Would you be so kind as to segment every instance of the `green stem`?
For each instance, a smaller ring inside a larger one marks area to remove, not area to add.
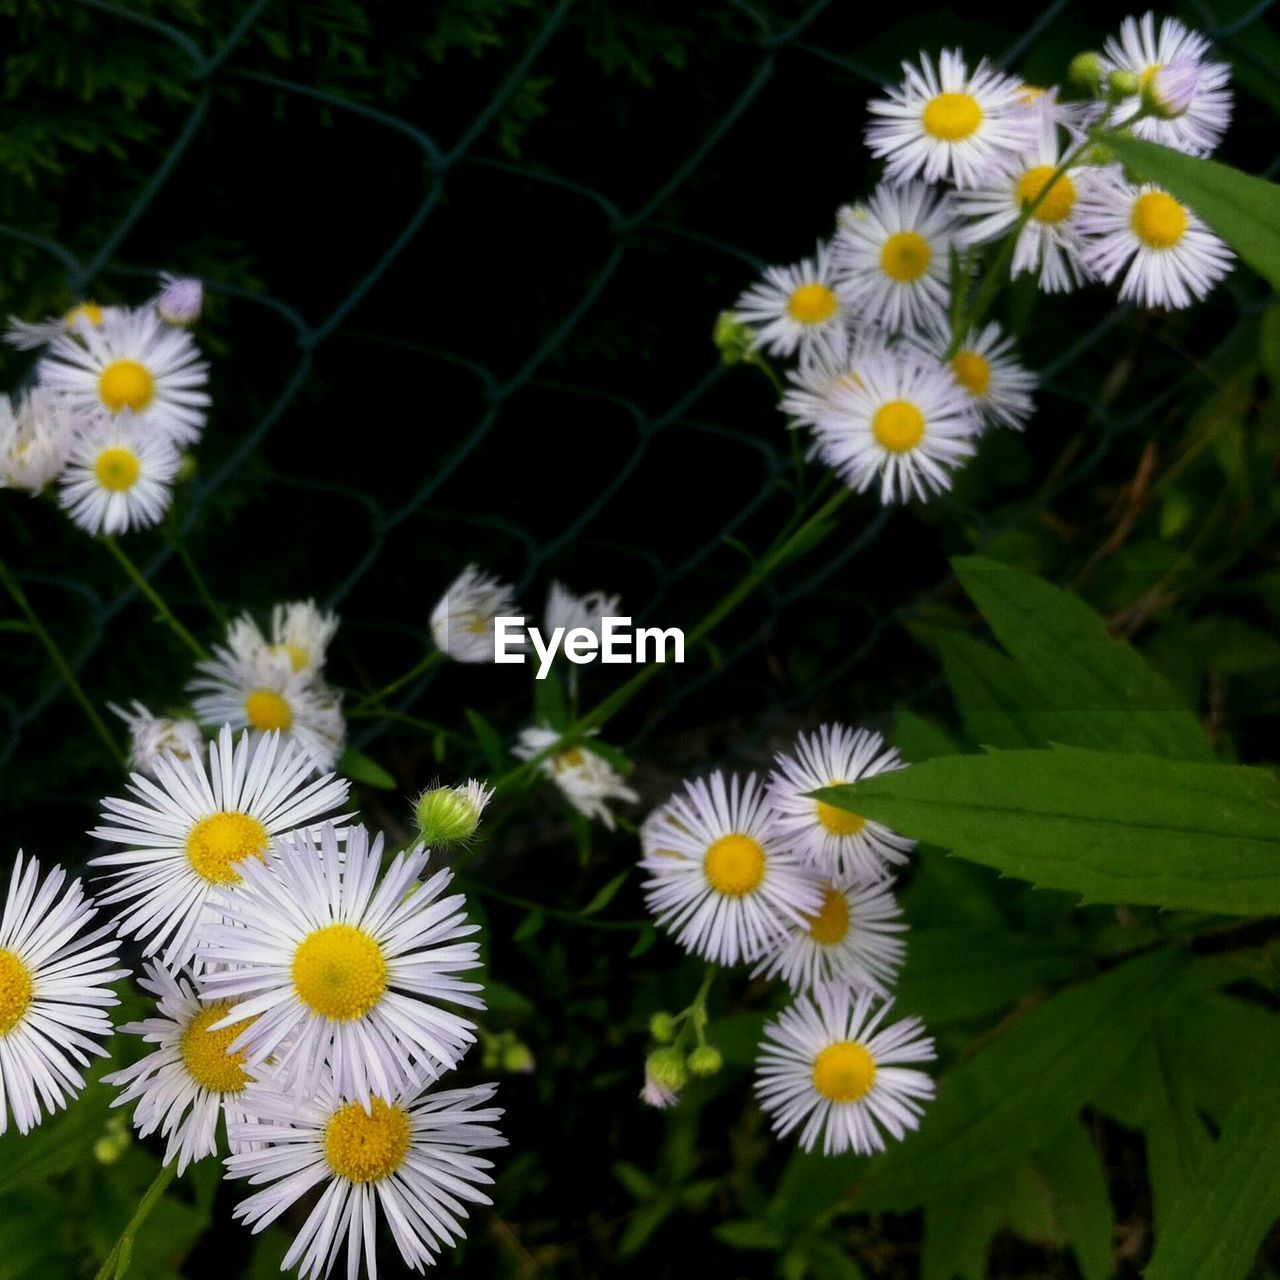
[[[183,564],[202,601],[221,628],[225,629],[228,620],[225,612],[216,598],[210,590],[184,540],[180,534],[174,533],[169,536],[170,544]]]
[[[121,767],[126,767],[127,761],[118,742],[82,688],[71,665],[41,621],[19,583],[2,560],[0,560],[0,578],[10,596],[45,649],[62,681],[79,704],[97,734],[108,750],[114,762]]]
[[[353,710],[353,714],[363,712],[384,702],[391,695],[410,682],[424,674],[442,660],[444,655],[437,649],[431,649],[413,668],[385,686],[363,697]]]
[[[649,926],[651,922],[647,920],[619,921],[602,920],[570,910],[534,901],[497,889],[487,882],[475,880],[462,874],[455,874],[455,882],[459,888],[471,893],[530,911],[537,911],[551,917],[584,927],[604,931],[617,931],[638,932]]]
[[[121,1280],[126,1274],[130,1264],[134,1239],[150,1214],[163,1197],[176,1175],[176,1163],[164,1166],[142,1197],[137,1209],[95,1276],[95,1280]]]
[[[100,540],[134,584],[155,609],[159,616],[198,659],[206,659],[209,655],[205,648],[177,618],[167,604],[144,576],[138,567],[112,536],[104,536]]]

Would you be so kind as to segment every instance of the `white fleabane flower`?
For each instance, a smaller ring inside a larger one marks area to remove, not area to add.
[[[968,396],[972,406],[986,423],[1021,431],[1034,411],[1033,393],[1038,379],[1021,364],[1012,338],[1004,335],[999,323],[991,322],[965,335],[958,350],[945,364]],[[945,332],[932,335],[921,343],[921,348],[940,362],[950,344],[950,337]]]
[[[179,277],[164,272],[161,276],[162,288],[155,300],[155,308],[161,319],[170,325],[186,328],[198,322],[202,313],[204,293],[202,282],[198,279]]]
[[[1023,82],[1018,89],[1022,107],[1034,123],[1038,146],[1057,147],[1061,130],[1073,136],[1080,136],[1088,125],[1094,104],[1090,102],[1063,102],[1059,100],[1060,89],[1056,86],[1044,87]]]
[[[252,1073],[270,1062],[275,1083],[301,1097],[312,1092],[322,1080],[331,1079],[342,1099],[357,1098],[367,1109],[371,1098],[417,1088],[454,1066],[475,1038],[474,1023],[439,1005],[438,1001],[483,1010],[480,985],[453,976],[479,967],[478,943],[464,940],[479,930],[465,918],[463,895],[443,896],[453,876],[447,868],[417,884],[429,858],[423,845],[397,854],[379,883],[383,839],[356,825],[349,829],[342,852],[332,826],[325,825],[318,842],[305,833],[280,841],[267,861],[242,865],[243,883],[219,905],[225,922],[210,927],[201,955],[212,967],[204,978],[202,999],[233,1001],[224,1023],[252,1020],[231,1043]]]
[[[812,997],[803,996],[766,1026],[757,1061],[756,1095],[781,1138],[800,1128],[799,1143],[806,1152],[820,1146],[826,1156],[851,1151],[865,1155],[885,1149],[885,1131],[896,1140],[918,1127],[923,1102],[933,1097],[935,1084],[925,1072],[901,1064],[931,1062],[936,1056],[933,1039],[925,1034],[919,1018],[908,1018],[886,1027],[882,1025],[893,1003],[888,1001],[872,1012],[873,994],[866,992],[857,995],[841,984],[820,985]]]
[[[60,474],[67,462],[74,443],[77,423],[75,416],[60,398],[36,387],[15,401],[0,393],[0,488],[12,488],[38,495]]]
[[[61,867],[53,867],[41,883],[39,862],[18,852],[10,878],[0,926],[0,1135],[7,1130],[10,1113],[20,1133],[25,1134],[81,1091],[85,1082],[80,1072],[94,1056],[108,1056],[102,1041],[112,1033],[106,1009],[119,1003],[109,984],[129,974],[120,966],[115,942],[102,940],[107,927],[80,932],[94,920],[95,911],[78,878],[64,889],[66,875]]]
[[[37,369],[39,384],[67,397],[68,403],[83,413],[114,418],[126,410],[134,414],[149,434],[166,437],[179,447],[196,441],[203,428],[210,398],[205,389],[208,371],[191,336],[185,331],[165,324],[151,308],[107,314],[100,326],[81,326],[54,339]]]
[[[251,614],[245,612],[231,622],[227,632],[227,645],[236,655],[247,659],[254,658],[265,652],[275,656],[286,655],[293,671],[316,675],[323,669],[328,648],[339,626],[339,619],[336,614],[319,609],[313,600],[284,602],[274,605],[271,612],[269,633],[265,633]]]
[[[761,959],[752,976],[779,977],[797,994],[824,982],[838,982],[856,990],[887,997],[907,950],[900,935],[907,931],[889,881],[867,886],[852,879],[840,882],[823,882],[823,906],[801,926],[793,926],[775,950]]]
[[[211,728],[229,723],[233,730],[250,729],[256,742],[264,734],[276,732],[302,748],[318,772],[332,769],[342,749],[346,729],[338,694],[307,671],[295,671],[288,653],[262,650],[254,656],[241,655],[227,646],[214,646],[212,657],[196,663],[198,675],[187,684],[197,721]]]
[[[470,663],[493,662],[495,657],[494,640],[494,619],[498,616],[518,616],[519,610],[514,598],[514,588],[496,577],[482,571],[474,564],[469,564],[437,603],[431,618],[432,633],[439,650],[455,660]]]
[[[949,192],[933,190],[923,182],[885,183],[878,186],[867,202],[842,209],[832,252],[838,269],[837,290],[853,316],[895,333],[944,323],[949,291],[949,250],[958,225],[953,197]]]
[[[929,182],[952,181],[958,189],[976,186],[1006,154],[1019,152],[1031,143],[1040,124],[1027,109],[1022,83],[980,61],[971,74],[960,50],[943,51],[936,65],[922,52],[919,67],[903,62],[904,83],[888,91],[888,98],[873,99],[867,106],[873,118],[866,131],[866,142],[873,156],[886,160],[886,178],[894,183],[920,176]]]
[[[841,329],[845,323],[844,309],[836,291],[830,256],[826,247],[819,245],[815,256],[792,265],[767,267],[762,279],[750,287],[738,298],[732,313],[735,320],[756,330],[753,346],[775,356],[788,357],[815,339]]]
[[[784,845],[823,876],[842,884],[852,880],[871,884],[887,877],[895,866],[905,865],[915,842],[865,818],[814,798],[810,793],[823,788],[851,783],[905,766],[896,749],[886,747],[881,734],[828,723],[812,734],[800,734],[791,753],[778,753],[769,782],[769,802],[774,810],[779,834]]]
[[[157,1000],[157,1016],[121,1026],[121,1032],[139,1037],[156,1048],[129,1066],[103,1077],[106,1083],[124,1087],[112,1106],[134,1105],[133,1122],[142,1138],[158,1130],[166,1142],[164,1164],[176,1162],[179,1177],[192,1162],[217,1154],[219,1121],[223,1117],[228,1131],[232,1125],[246,1126],[251,1118],[243,1103],[244,1091],[253,1078],[243,1069],[244,1054],[228,1051],[240,1028],[238,1024],[217,1031],[211,1028],[225,1017],[229,1004],[202,1004],[189,974],[172,975],[155,962],[149,962],[138,984]],[[243,1149],[245,1143],[237,1141],[232,1151]]]
[[[544,613],[544,627],[549,635],[559,628],[563,628],[566,635],[577,627],[589,630],[600,640],[603,617],[619,617],[620,597],[600,591],[591,591],[579,596],[559,582],[553,581],[549,590]]]
[[[330,774],[311,781],[312,760],[296,745],[271,734],[252,746],[247,732],[235,743],[227,725],[206,750],[186,762],[167,754],[154,762],[155,781],[134,772],[127,787],[134,798],[103,798],[102,823],[89,834],[126,849],[92,858],[90,864],[108,869],[109,888],[99,899],[105,905],[127,903],[115,920],[118,934],[144,940],[147,957],[162,951],[161,961],[171,971],[192,961],[201,931],[215,918],[210,899],[239,891],[244,866],[262,860],[273,840],[331,815],[347,800],[349,783]]]
[[[659,809],[662,815],[646,833],[646,852],[639,865],[650,875],[643,885],[649,910],[684,948],[713,962],[726,965],[753,960],[779,941],[790,925],[800,925],[822,907],[821,885],[793,853],[785,848],[762,787],[753,774],[743,780],[717,771],[709,779],[689,781]]]
[[[914,349],[901,347],[862,361],[857,383],[837,386],[815,427],[819,455],[854,490],[865,493],[878,479],[882,503],[926,499],[951,487],[951,472],[974,453],[980,422],[967,395],[949,371]]]
[[[110,710],[124,721],[130,733],[129,765],[131,770],[154,775],[156,762],[168,753],[184,761],[202,755],[204,748],[204,739],[199,725],[192,719],[154,716],[139,700],[133,700],[128,709],[112,704],[108,704]]]
[[[1190,209],[1154,184],[1131,185],[1120,173],[1109,172],[1100,179],[1082,209],[1082,228],[1086,236],[1086,261],[1094,273],[1108,285],[1124,273],[1118,297],[1148,308],[1185,308],[1204,298],[1231,269],[1234,254]]]
[[[1007,165],[993,171],[981,185],[956,197],[960,213],[971,220],[957,232],[957,241],[964,245],[982,244],[1001,238],[1011,230],[1027,206],[1041,199],[1019,233],[1010,264],[1011,277],[1033,272],[1042,291],[1054,293],[1072,290],[1091,278],[1083,257],[1084,242],[1082,200],[1088,194],[1100,171],[1086,166],[1077,166],[1053,178],[1063,157],[1057,141],[1042,139],[1037,147],[1011,159]]]
[[[1213,49],[1208,39],[1171,15],[1162,18],[1157,31],[1155,14],[1149,11],[1139,19],[1130,16],[1122,22],[1118,38],[1109,36],[1103,48],[1105,72],[1120,71],[1136,74],[1143,92],[1117,111],[1111,123],[1129,128],[1137,136],[1192,155],[1203,156],[1213,153],[1229,125],[1232,112],[1229,65],[1209,59]],[[1134,120],[1144,96],[1157,110]]]
[[[59,502],[75,525],[92,534],[112,535],[156,525],[163,519],[172,500],[172,485],[180,466],[180,457],[169,438],[146,429],[127,410],[112,418],[102,418],[92,422],[77,436],[60,481]]]
[[[260,1233],[313,1188],[324,1188],[281,1264],[284,1270],[297,1269],[304,1280],[327,1276],[345,1247],[348,1280],[358,1276],[362,1256],[369,1280],[377,1280],[376,1233],[380,1209],[406,1266],[421,1272],[443,1247],[455,1244],[465,1233],[466,1203],[491,1204],[479,1187],[490,1184],[491,1162],[473,1153],[507,1145],[493,1124],[502,1117],[501,1109],[483,1107],[496,1093],[493,1086],[372,1098],[370,1108],[338,1098],[326,1081],[305,1101],[258,1084],[247,1092],[256,1122],[230,1130],[242,1142],[258,1144],[257,1149],[233,1155],[226,1161],[229,1178],[245,1178],[259,1189],[238,1205],[232,1215]]]
[[[585,744],[570,746],[540,761],[538,768],[543,775],[552,780],[574,807],[587,818],[600,820],[607,829],[614,830],[615,823],[610,804],[615,801],[634,803],[640,798],[625,782],[623,775],[606,759]],[[517,759],[528,760],[558,743],[562,735],[547,726],[530,726],[521,731],[512,752]]]
[[[883,330],[872,329],[865,335],[856,338],[847,331],[832,335],[829,339],[813,343],[800,357],[795,367],[788,370],[786,375],[789,385],[779,404],[780,409],[789,416],[795,426],[814,426],[820,417],[829,407],[832,394],[840,385],[855,385],[859,382],[858,371],[862,361],[887,349]]]
[[[50,316],[39,322],[26,322],[10,316],[3,341],[18,350],[29,351],[44,347],[60,336],[78,332],[85,328],[100,328],[108,318],[119,315],[123,308],[103,307],[91,301],[83,301],[62,316]]]

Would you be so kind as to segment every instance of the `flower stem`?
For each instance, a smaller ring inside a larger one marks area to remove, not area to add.
[[[2,560],[0,560],[0,581],[26,620],[31,630],[40,641],[63,682],[81,707],[90,723],[117,765],[124,767],[127,762],[119,744],[80,684],[72,666],[40,619],[19,583]]]
[[[163,1197],[176,1175],[176,1163],[164,1165],[141,1199],[137,1209],[95,1276],[95,1280],[121,1280],[126,1275],[131,1261],[134,1239],[150,1214]]]
[[[387,685],[363,697],[356,705],[351,714],[363,712],[384,702],[393,693],[431,669],[444,657],[439,649],[431,649],[414,667]]]
[[[175,532],[170,535],[169,540],[171,546],[183,564],[202,601],[220,627],[225,629],[227,622],[227,615],[209,588],[181,534]]]
[[[135,563],[112,536],[104,536],[101,541],[137,588],[152,605],[161,619],[199,660],[209,656],[205,648],[177,618],[164,600],[148,581]]]

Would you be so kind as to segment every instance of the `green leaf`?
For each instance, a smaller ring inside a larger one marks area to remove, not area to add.
[[[1155,1252],[1145,1280],[1229,1280],[1249,1274],[1258,1250],[1280,1215],[1280,1090],[1271,1073],[1258,1077],[1249,1092],[1240,1098],[1195,1181],[1179,1198],[1158,1237]]]
[[[1107,1280],[1112,1273],[1113,1216],[1107,1185],[1099,1155],[1083,1126],[1074,1120],[1032,1157],[1032,1165],[1042,1179],[1048,1194],[1048,1204],[1055,1229],[1071,1243],[1084,1280]]]
[[[1194,210],[1242,259],[1275,288],[1280,288],[1280,186],[1244,173],[1220,162],[1189,156],[1154,143],[1107,131],[1101,138],[1138,178],[1159,184]]]
[[[720,1224],[714,1230],[715,1237],[736,1249],[777,1251],[787,1243],[782,1233],[775,1224],[752,1219],[741,1219]]]
[[[390,790],[395,789],[397,785],[393,776],[368,756],[352,747],[347,747],[341,754],[336,767],[338,774],[378,789]]]
[[[885,1209],[909,1209],[935,1195],[1021,1162],[1029,1152],[1039,1149],[1079,1113],[1126,1062],[1135,1037],[1179,987],[1178,977],[1187,964],[1181,953],[1171,948],[1132,960],[1095,979],[1061,991],[1024,1016],[952,1071],[927,1107],[919,1131],[892,1148],[871,1167],[858,1203]]]
[[[949,848],[960,856],[1045,887],[1078,892],[1086,902],[1142,904],[1241,915],[1280,913],[1280,785],[1264,770],[1059,747],[1044,751],[1009,751],[936,760],[816,793],[820,798],[923,841]]]
[[[602,910],[611,902],[628,878],[630,871],[625,869],[605,884],[579,912],[579,915],[588,916],[595,914]]]
[[[537,716],[551,728],[562,733],[568,724],[568,707],[564,686],[558,673],[553,670],[549,672],[545,679],[534,681],[534,703]]]
[[[1022,670],[1011,660],[988,645],[962,633],[945,633],[938,638],[937,649],[949,687],[966,730],[976,744],[1012,748],[1041,745],[1048,739],[1031,721],[1032,710],[1041,700]]]
[[[488,766],[492,772],[499,773],[504,770],[506,758],[506,750],[501,736],[496,729],[482,714],[471,709],[465,709],[465,716]]]
[[[513,935],[513,941],[520,942],[533,938],[540,931],[544,924],[546,919],[545,913],[539,907],[528,913],[516,929]]]
[[[1174,689],[1128,645],[1109,636],[1104,620],[1079,598],[1031,574],[977,556],[956,558],[951,562],[960,581],[1038,696],[1030,709],[1053,712],[1053,740],[1074,745],[1142,751],[1181,759],[1212,760],[1212,748],[1196,719]],[[1015,685],[1021,701],[1026,693]]]
[[[905,759],[912,762],[957,753],[960,749],[950,732],[934,721],[907,709],[901,707],[896,714],[893,741]]]

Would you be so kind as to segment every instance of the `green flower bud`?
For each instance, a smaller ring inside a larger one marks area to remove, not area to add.
[[[713,1045],[705,1044],[692,1051],[689,1055],[687,1063],[689,1071],[696,1076],[709,1076],[717,1074],[723,1066],[723,1057],[720,1051]]]
[[[505,1048],[502,1057],[501,1067],[503,1071],[513,1074],[528,1074],[533,1072],[536,1064],[534,1056],[528,1046],[516,1041]]]
[[[1084,51],[1073,57],[1068,67],[1067,78],[1072,86],[1084,92],[1092,94],[1097,92],[1101,85],[1104,72],[1104,65],[1100,55],[1093,51]]]
[[[649,1021],[649,1030],[653,1039],[661,1044],[668,1044],[674,1037],[676,1028],[674,1016],[665,1011],[661,1011],[654,1014]]]
[[[1108,96],[1112,102],[1118,102],[1125,98],[1131,97],[1137,94],[1141,87],[1139,78],[1135,73],[1118,69],[1112,71],[1108,77],[1107,82]]]
[[[687,1083],[688,1073],[683,1055],[675,1048],[664,1048],[652,1051],[646,1060],[646,1075],[662,1088],[672,1091],[678,1091]]]
[[[180,455],[179,465],[175,478],[175,482],[181,484],[193,481],[199,472],[198,460],[193,452],[187,451]]]
[[[725,311],[718,315],[713,332],[713,342],[720,354],[722,362],[727,365],[739,363],[747,357],[751,350],[754,333],[749,326],[736,319],[731,312]]]
[[[493,793],[491,789],[473,778],[463,788],[435,787],[426,789],[415,802],[415,818],[421,839],[428,845],[439,848],[463,844],[473,837],[478,827],[481,815]]]

